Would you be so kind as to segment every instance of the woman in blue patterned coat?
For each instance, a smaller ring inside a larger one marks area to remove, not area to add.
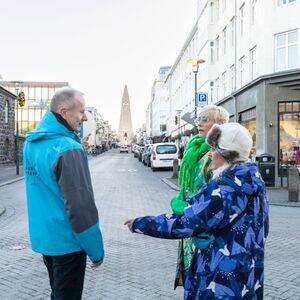
[[[207,233],[209,243],[202,242],[197,238],[195,254],[190,271],[184,282],[184,299],[247,299],[252,300],[263,299],[264,265],[264,247],[266,238],[268,234],[268,204],[264,182],[263,182],[255,164],[248,161],[249,156],[252,145],[252,139],[247,129],[237,123],[229,123],[221,125],[214,125],[208,133],[207,141],[212,147],[211,153],[214,172],[212,180],[201,188],[198,194],[191,199],[182,216],[163,214],[156,217],[147,216],[129,220],[125,222],[131,231],[159,238],[170,239],[195,238]]]

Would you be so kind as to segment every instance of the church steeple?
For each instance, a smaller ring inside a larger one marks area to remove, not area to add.
[[[123,94],[122,98],[121,109],[119,127],[118,135],[121,143],[124,144],[130,143],[133,137],[132,121],[131,117],[130,102],[128,92],[127,85],[125,85]]]

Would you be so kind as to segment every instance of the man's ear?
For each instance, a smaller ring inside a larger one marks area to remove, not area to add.
[[[62,119],[67,119],[66,113],[67,115],[67,109],[66,108],[62,108],[60,109],[59,109],[58,113],[64,118]]]

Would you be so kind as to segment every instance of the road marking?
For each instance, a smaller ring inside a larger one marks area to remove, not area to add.
[[[129,169],[128,172],[136,172],[138,170],[134,169]]]

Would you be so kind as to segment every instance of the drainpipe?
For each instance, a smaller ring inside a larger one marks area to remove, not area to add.
[[[234,60],[235,64],[234,69],[234,93],[237,89],[237,66],[238,62],[237,57],[237,33],[238,35],[237,28],[237,0],[235,0],[235,22],[234,26],[235,26],[234,48]],[[238,122],[238,118],[237,103],[236,97],[233,94],[232,96],[234,103],[234,116],[235,122]]]

